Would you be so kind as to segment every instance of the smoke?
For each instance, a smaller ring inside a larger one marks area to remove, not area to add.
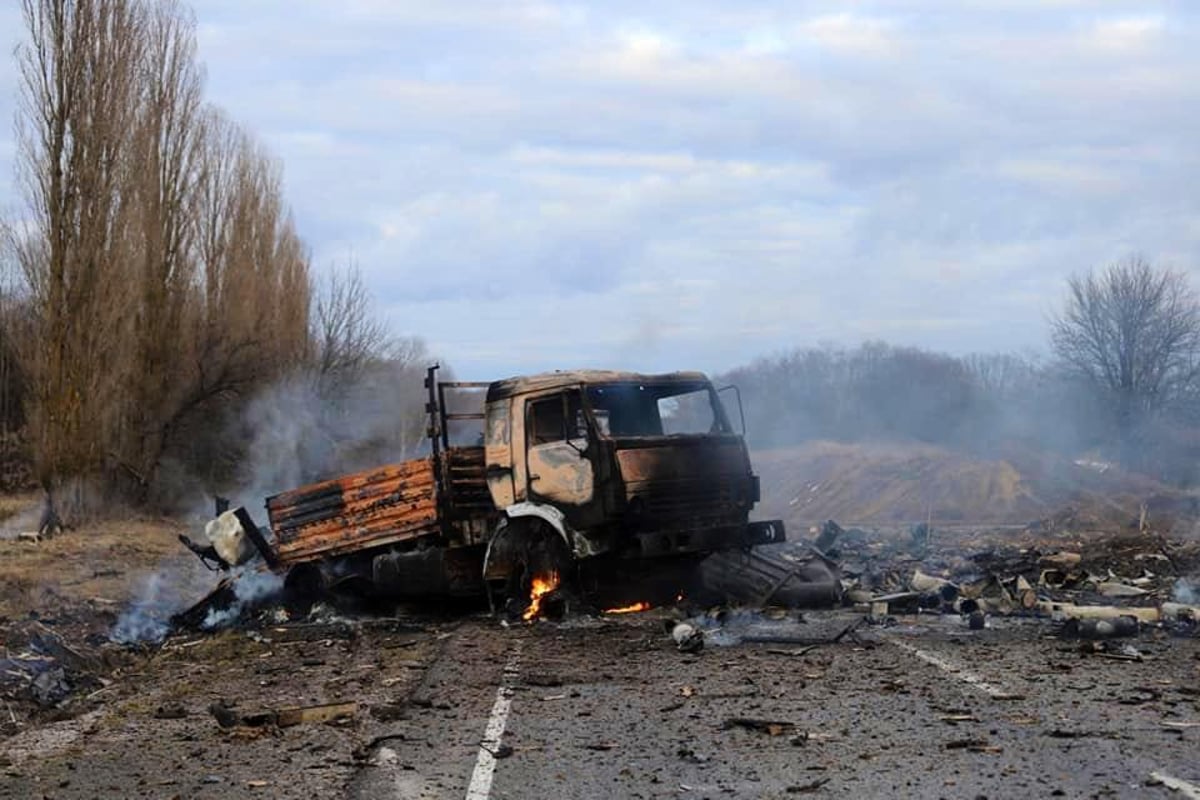
[[[411,459],[425,448],[424,368],[414,361],[386,361],[368,365],[352,374],[300,373],[270,386],[251,401],[237,423],[243,441],[248,442],[236,489],[226,492],[237,505],[260,509],[264,498],[297,486],[381,464]]]
[[[729,608],[712,615],[702,615],[687,620],[687,622],[703,632],[706,645],[722,647],[739,645],[748,638],[768,638],[772,636],[794,636],[796,632],[796,620],[792,618],[770,619],[764,616],[761,610],[745,608]]]
[[[244,567],[232,573],[235,602],[224,609],[212,608],[200,626],[205,630],[214,630],[223,628],[237,621],[244,613],[277,596],[283,588],[283,578],[269,571],[260,571],[252,567]]]
[[[1173,595],[1175,602],[1191,605],[1197,604],[1197,596],[1194,588],[1187,578],[1180,578],[1175,584],[1173,591]]]
[[[962,357],[876,342],[853,348],[830,346],[799,348],[745,365],[715,378],[739,386],[747,423],[747,440],[762,478],[763,504],[757,513],[795,522],[833,517],[857,521],[977,521],[1029,522],[1067,509],[1101,526],[1124,524],[1123,516],[1137,515],[1139,499],[1155,498],[1153,525],[1172,524],[1197,514],[1195,501],[1179,491],[1197,484],[1200,399],[1190,420],[1167,409],[1142,416],[1135,430],[1123,432],[1107,395],[1060,367],[1030,355],[975,355]],[[735,395],[722,395],[730,416],[737,420]]]
[[[187,559],[170,563],[142,579],[131,604],[119,617],[109,634],[110,640],[123,644],[146,643],[161,643],[171,631],[170,618],[190,606],[206,591],[206,586],[211,580],[211,573],[197,561]]]
[[[109,639],[120,644],[160,644],[172,631],[171,618],[196,603],[211,587],[211,572],[202,568],[197,560],[194,565],[177,563],[165,567],[143,579],[132,603],[120,616],[110,632]],[[233,603],[223,608],[210,610],[201,625],[204,630],[216,630],[236,622],[242,615],[275,598],[284,586],[282,577],[248,565],[231,571]]]
[[[42,506],[39,502],[5,519],[0,526],[0,540],[7,540],[16,539],[22,532],[37,531],[40,524],[43,512]]]
[[[760,448],[776,448],[824,438],[842,441],[917,441],[992,454],[1014,440],[1072,454],[1096,439],[1096,432],[1110,422],[1093,396],[1075,381],[1031,357],[1001,354],[960,357],[873,341],[852,349],[830,346],[797,349],[772,358],[764,358],[719,377],[718,381],[738,384],[744,400],[750,444]]]

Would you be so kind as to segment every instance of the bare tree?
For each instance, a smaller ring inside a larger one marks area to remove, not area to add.
[[[97,468],[104,458],[105,441],[118,424],[117,403],[122,378],[115,351],[130,320],[126,312],[128,285],[122,272],[131,238],[124,235],[130,210],[123,187],[131,168],[131,132],[135,127],[144,20],[137,6],[125,0],[22,0],[28,39],[17,51],[22,103],[19,125],[19,164],[32,220],[31,231],[18,239],[17,258],[28,294],[31,329],[23,356],[30,378],[30,425],[40,480],[48,487],[64,475],[81,475]]]
[[[1141,257],[1133,257],[1100,270],[1069,278],[1066,306],[1052,321],[1052,345],[1057,356],[1068,368],[1105,393],[1110,403],[1123,444],[1130,445],[1129,436],[1146,415],[1159,410],[1175,396],[1189,388],[1197,377],[1197,360],[1200,355],[1200,304],[1184,273],[1155,267]]]
[[[314,365],[319,375],[332,377],[340,380],[361,373],[369,363],[383,359],[388,355],[389,337],[386,327],[372,312],[370,294],[356,265],[350,264],[345,269],[331,271],[319,288],[312,319],[312,339],[315,350]]]
[[[282,200],[280,167],[239,128],[202,105],[202,70],[196,60],[195,18],[176,0],[22,0],[27,39],[16,52],[21,81],[18,163],[29,223],[8,237],[20,280],[20,335],[15,337],[27,423],[41,481],[46,485],[97,477],[104,488],[128,489],[131,475],[139,497],[144,497],[167,450],[206,429],[203,420],[228,415],[220,406],[244,399],[275,378],[308,363],[311,290],[308,253]]]
[[[128,280],[136,289],[130,341],[121,349],[129,364],[126,396],[122,408],[122,434],[113,444],[119,460],[144,486],[160,457],[170,425],[185,404],[192,387],[186,379],[186,363],[181,357],[180,335],[189,327],[195,304],[195,236],[200,147],[202,76],[196,60],[195,23],[189,12],[171,0],[145,7],[144,50],[139,64],[140,96],[133,146],[139,168],[130,174],[126,189],[136,210],[129,229],[136,242]]]

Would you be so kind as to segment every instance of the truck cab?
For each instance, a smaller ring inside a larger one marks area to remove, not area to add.
[[[542,516],[562,533],[576,559],[606,554],[632,558],[663,556],[782,541],[781,523],[748,523],[748,516],[760,493],[743,437],[734,428],[715,388],[701,372],[684,372],[654,375],[605,371],[573,371],[522,377],[494,382],[487,387],[484,416],[485,474],[494,507],[506,510],[509,517]]]

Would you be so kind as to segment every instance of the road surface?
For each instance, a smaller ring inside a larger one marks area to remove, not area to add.
[[[677,652],[657,613],[505,627],[483,616],[439,622],[274,628],[171,641],[162,651],[135,660],[76,717],[31,726],[0,743],[0,797],[315,798],[502,798],[1079,797],[1200,797],[1200,642],[1148,633],[1132,642],[1145,660],[1131,661],[1081,653],[1079,644],[1052,638],[1046,620],[995,620],[992,628],[972,632],[955,617],[902,618],[894,628],[861,628],[861,639],[807,649],[804,642],[824,640],[857,618],[842,611],[807,613],[804,620],[764,620],[736,633],[796,640],[788,643],[732,643],[689,655]],[[322,702],[357,702],[356,714],[340,724],[219,728],[208,707],[217,702],[245,711]]]

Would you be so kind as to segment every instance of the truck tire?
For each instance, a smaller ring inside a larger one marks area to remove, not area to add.
[[[283,604],[290,618],[294,618],[307,616],[315,603],[321,599],[325,592],[325,583],[320,568],[313,564],[301,564],[289,570],[284,582]]]
[[[551,525],[540,519],[531,517],[510,520],[494,532],[489,550],[489,562],[485,567],[490,571],[498,571],[505,576],[503,593],[507,608],[511,611],[516,605],[523,609],[529,598],[534,578],[555,575],[560,586],[573,584],[574,560],[558,532]]]

